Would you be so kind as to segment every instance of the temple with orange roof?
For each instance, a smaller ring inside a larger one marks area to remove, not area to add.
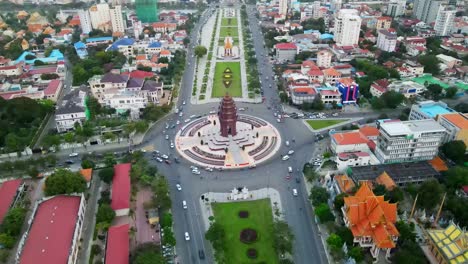
[[[387,259],[389,258],[391,249],[395,248],[399,236],[399,232],[395,226],[397,218],[397,204],[384,201],[384,196],[376,196],[366,183],[363,183],[354,196],[344,197],[344,205],[342,208],[344,224],[351,230],[354,238],[353,242],[358,243],[360,247],[366,248],[370,248],[371,255],[377,260],[379,256],[380,250],[385,250]]]

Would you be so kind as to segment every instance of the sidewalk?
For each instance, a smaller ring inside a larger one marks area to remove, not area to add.
[[[271,203],[273,217],[277,219],[283,219],[283,210],[279,193],[276,189],[272,188],[261,188],[263,189],[253,190],[254,191],[249,190],[247,199],[230,200],[231,192],[227,193],[217,193],[211,192],[203,194],[205,196],[205,201],[199,200],[200,204],[202,220],[203,220],[205,227],[207,231],[210,225],[209,217],[214,215],[211,207],[211,203],[216,202],[222,203],[231,202],[240,202],[257,200],[267,198],[269,198]],[[279,217],[274,214],[274,210],[278,209],[280,213]],[[206,200],[208,198],[208,203]]]

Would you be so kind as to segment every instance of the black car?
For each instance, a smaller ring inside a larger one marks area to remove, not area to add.
[[[180,163],[179,159],[176,157],[174,159],[175,163]]]
[[[70,160],[65,161],[66,164],[74,164],[74,161]]]
[[[200,250],[198,251],[199,255],[200,260],[201,259],[205,259],[205,255],[203,250]]]
[[[296,178],[296,183],[300,183],[300,179],[298,178]]]

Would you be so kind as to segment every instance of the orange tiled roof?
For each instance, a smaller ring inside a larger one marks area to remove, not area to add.
[[[462,129],[468,129],[468,118],[466,115],[459,113],[451,113],[449,114],[443,114],[445,115],[441,116],[454,125]]]
[[[323,70],[324,75],[329,76],[341,76],[341,73],[337,71],[337,70],[332,67],[333,68],[330,68]]]
[[[342,133],[337,133],[333,134],[333,138],[337,144],[338,145],[348,145],[363,144],[367,144],[368,140],[364,135],[359,132],[346,132]]]
[[[368,126],[364,126],[360,128],[359,127],[359,132],[363,134],[364,136],[369,137],[375,137],[379,135],[379,131],[376,127]]]
[[[339,175],[335,176],[334,180],[338,183],[339,189],[340,187],[341,192],[346,193],[350,193],[353,189],[355,186],[354,182],[345,174],[343,175]]]
[[[83,176],[86,181],[86,182],[90,182],[92,177],[92,169],[90,168],[86,169],[82,169],[80,170],[80,174]]]
[[[434,169],[439,172],[443,171],[447,171],[448,169],[448,168],[444,161],[438,156],[435,157],[435,158],[429,161],[429,162]]]
[[[168,50],[161,50],[160,55],[171,55],[171,52]]]
[[[146,55],[137,55],[136,58],[136,60],[147,60],[147,59]]]
[[[399,236],[399,233],[395,226],[397,212],[397,208],[396,204],[391,204],[387,201],[384,201],[384,196],[375,196],[375,195],[367,184],[364,182],[354,196],[344,197],[344,201],[346,210],[346,216],[349,221],[349,227],[355,237],[370,236],[378,248],[394,248],[395,244],[393,241],[392,236]]]
[[[385,172],[384,171],[381,175],[376,178],[376,183],[380,185],[384,185],[387,190],[393,190],[396,186],[396,185],[392,178]]]

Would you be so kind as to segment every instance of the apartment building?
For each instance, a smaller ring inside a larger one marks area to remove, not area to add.
[[[423,120],[417,120],[393,122],[388,122],[380,124],[380,135],[378,136],[375,153],[381,163],[391,163],[406,162],[422,160],[429,160],[434,158],[438,152],[438,148],[443,141],[446,131],[444,127],[432,119],[427,119]]]
[[[100,3],[102,4],[97,4],[90,7],[89,9],[89,13],[93,29],[99,29],[105,31],[106,31],[111,28],[110,12],[109,5],[106,3]]]
[[[362,19],[359,15],[357,10],[353,9],[340,9],[337,13],[335,20],[334,36],[334,40],[338,46],[352,46],[358,44],[361,24]]]
[[[390,52],[394,52],[396,49],[397,40],[397,36],[396,31],[395,31],[391,29],[380,29],[382,30],[378,30],[377,47],[382,50],[385,51]]]
[[[455,18],[457,10],[453,7],[445,5],[441,5],[438,11],[434,27],[437,36],[447,36],[451,34],[453,26],[454,26]]]
[[[113,33],[118,32],[123,33],[125,32],[125,28],[126,22],[125,24],[124,18],[122,14],[122,9],[120,5],[116,5],[114,8],[110,8],[109,11],[110,19]]]

